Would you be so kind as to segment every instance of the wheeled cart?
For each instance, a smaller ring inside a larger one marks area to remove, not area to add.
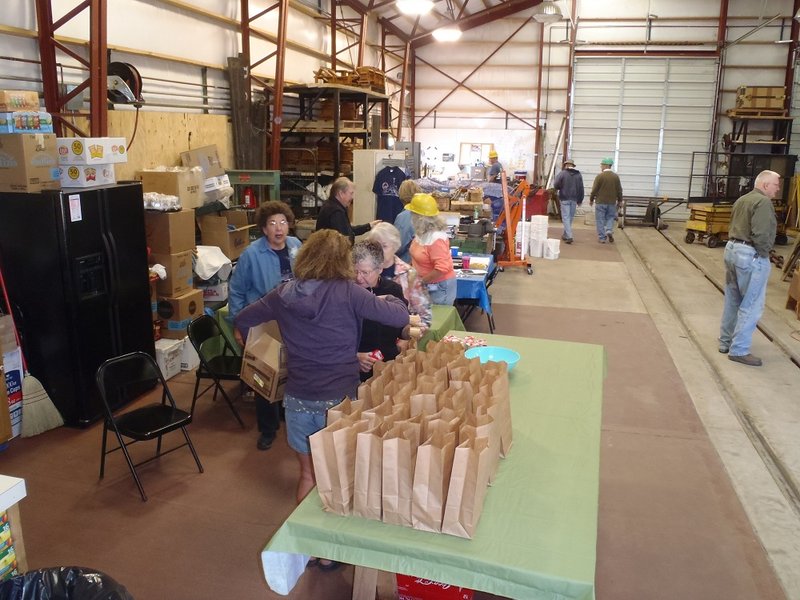
[[[728,239],[728,231],[732,208],[731,204],[722,205],[706,204],[689,204],[690,216],[686,224],[686,232],[685,239],[686,243],[693,243],[696,237],[701,243],[705,242],[709,248],[715,248]]]

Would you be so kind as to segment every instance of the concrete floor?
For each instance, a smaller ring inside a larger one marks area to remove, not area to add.
[[[663,233],[648,227],[629,227],[617,233],[615,247],[623,257],[623,263],[597,263],[597,256],[610,248],[591,241],[593,261],[534,259],[535,275],[548,281],[546,293],[538,295],[533,304],[649,313],[662,337],[747,514],[771,562],[788,598],[800,598],[800,437],[798,427],[800,420],[800,360],[800,324],[793,312],[785,309],[788,283],[781,281],[781,270],[773,269],[767,296],[767,306],[751,351],[765,360],[760,369],[733,363],[717,351],[717,340],[723,297],[720,289],[724,281],[722,247],[711,249],[698,243],[685,244],[683,223],[674,223]],[[519,295],[526,288],[517,284],[493,288],[494,302],[526,303]],[[571,292],[579,281],[583,288],[590,279],[593,294],[576,297]],[[504,283],[511,283],[525,275],[520,272],[503,274]],[[551,222],[550,238],[560,235],[560,224]],[[787,256],[792,245],[776,249]],[[577,225],[578,229],[594,229],[588,225]]]

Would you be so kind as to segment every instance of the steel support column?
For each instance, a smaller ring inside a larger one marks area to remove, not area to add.
[[[540,33],[538,63],[538,73],[537,96],[536,115],[535,120],[536,124],[533,171],[533,179],[534,185],[540,184],[540,174],[539,170],[541,155],[541,148],[543,141],[541,131],[542,130],[540,121],[541,115],[541,94],[543,71],[544,28],[544,23],[540,23],[539,33]]]
[[[787,111],[791,109],[794,87],[795,63],[796,63],[798,47],[798,33],[800,33],[800,24],[797,19],[791,18],[790,42],[787,55],[787,63],[785,81],[785,102],[784,107]],[[797,15],[800,8],[800,0],[795,0],[793,4],[792,15]]]
[[[280,0],[278,28],[278,51],[276,59],[275,83],[273,97],[271,150],[271,169],[276,170],[280,169],[280,158],[283,100],[285,61],[285,52],[288,17],[288,0]]]
[[[63,135],[64,126],[83,136],[106,136],[108,132],[106,91],[107,83],[107,0],[85,0],[76,6],[55,23],[53,19],[51,0],[36,0],[39,46],[45,104],[46,109],[54,116],[54,126],[57,134]],[[73,51],[55,39],[55,33],[60,27],[74,18],[87,8],[89,9],[90,31],[88,46],[88,59]],[[58,62],[56,56],[56,50],[63,52],[85,66],[90,76],[69,93],[63,93],[58,83]],[[90,112],[80,116],[88,116],[90,128],[88,135],[67,121],[62,111],[70,100],[82,93],[88,87],[90,94]]]

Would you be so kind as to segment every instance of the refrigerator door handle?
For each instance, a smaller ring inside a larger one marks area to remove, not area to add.
[[[120,319],[118,298],[120,282],[117,257],[117,247],[113,235],[104,230],[101,234],[107,257],[107,263],[110,277],[109,296],[109,318],[111,322],[112,339],[114,350],[117,354],[121,353],[121,338]]]

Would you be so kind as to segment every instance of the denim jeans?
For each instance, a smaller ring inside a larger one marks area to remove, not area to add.
[[[595,203],[595,212],[596,228],[599,240],[605,240],[607,235],[613,232],[613,227],[616,216],[616,204],[614,203],[609,204]]]
[[[752,246],[728,241],[724,252],[725,274],[725,287],[724,306],[721,324],[719,342],[721,348],[728,347],[730,355],[739,356],[749,354],[754,331],[763,312],[766,289],[770,272],[770,263],[768,258],[759,256]]]
[[[453,305],[456,298],[457,288],[457,281],[455,277],[444,280],[440,282],[428,284],[427,288],[433,304],[446,305]]]
[[[561,206],[561,216],[564,230],[563,239],[573,239],[572,228],[572,223],[576,212],[577,202],[568,200],[561,200],[560,204]]]

